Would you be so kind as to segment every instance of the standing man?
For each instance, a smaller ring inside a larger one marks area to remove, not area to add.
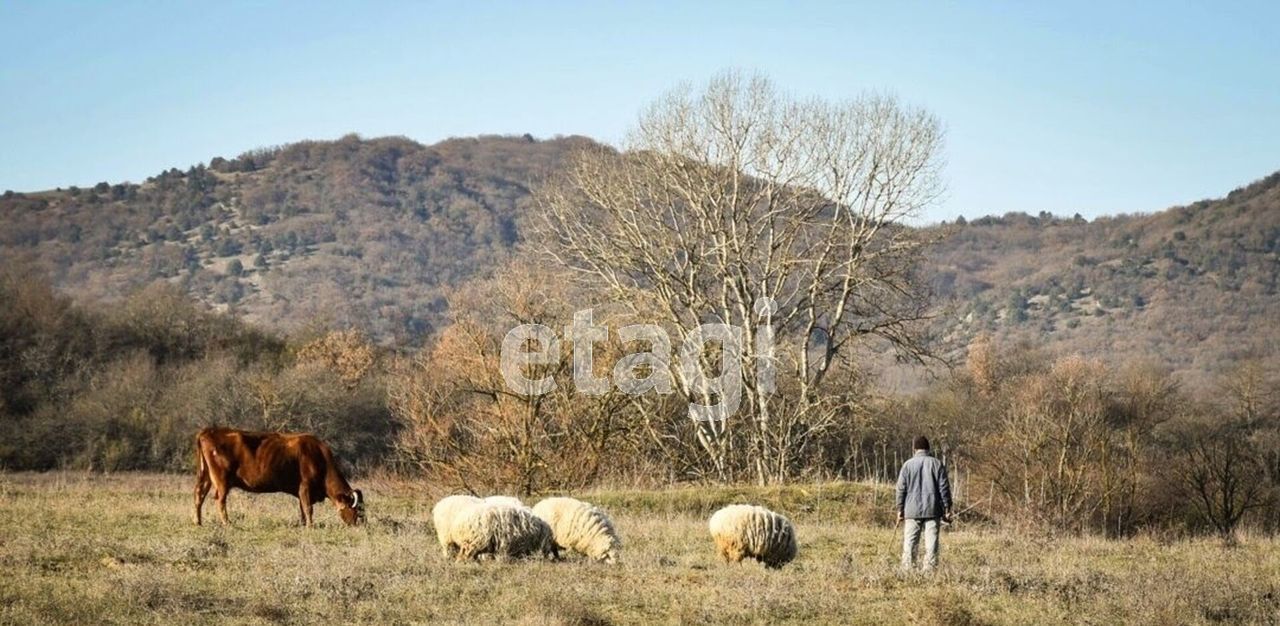
[[[897,520],[905,523],[902,559],[902,568],[909,571],[915,566],[916,554],[922,528],[925,536],[925,560],[923,566],[924,571],[932,571],[938,564],[940,522],[950,518],[952,502],[946,467],[941,462],[930,454],[930,444],[926,436],[917,436],[913,442],[914,455],[902,465],[896,488]]]

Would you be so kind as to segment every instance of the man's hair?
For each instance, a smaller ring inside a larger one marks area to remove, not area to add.
[[[915,437],[913,441],[913,450],[930,450],[930,443],[926,436],[921,435]]]

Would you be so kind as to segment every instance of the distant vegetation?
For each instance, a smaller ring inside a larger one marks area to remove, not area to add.
[[[9,469],[76,468],[103,471],[142,469],[186,470],[194,465],[193,436],[204,425],[235,424],[257,429],[314,431],[338,444],[350,461],[363,462],[387,452],[391,427],[383,396],[372,376],[373,355],[356,333],[299,333],[293,341],[253,328],[233,316],[212,312],[171,285],[153,285],[115,303],[93,307],[80,306],[53,291],[41,277],[8,269],[0,272],[0,430],[0,466]]]
[[[36,280],[6,271],[0,281],[0,348],[5,356],[0,385],[0,467],[8,469],[189,470],[193,462],[192,437],[201,426],[217,424],[256,429],[316,432],[357,467],[415,472],[446,488],[532,493],[616,484],[655,486],[706,479],[713,474],[700,455],[683,404],[666,401],[634,403],[615,393],[597,398],[570,394],[571,355],[559,375],[564,392],[548,396],[532,411],[526,401],[504,395],[494,348],[518,311],[509,307],[530,290],[505,291],[499,280],[468,296],[477,304],[476,315],[453,324],[433,349],[408,358],[374,346],[359,332],[310,328],[288,338],[264,332],[191,301],[170,286],[151,287],[115,304],[86,310]],[[1098,361],[1021,346],[1003,346],[983,335],[969,348],[967,362],[952,375],[918,394],[888,394],[870,387],[849,390],[857,403],[793,460],[797,479],[891,480],[913,433],[934,433],[939,452],[950,463],[961,497],[981,515],[1014,524],[1125,535],[1147,527],[1230,535],[1241,523],[1274,532],[1280,504],[1280,380],[1257,361],[1244,362],[1221,374],[1205,398],[1186,392],[1164,369],[1135,361],[1114,369]]]

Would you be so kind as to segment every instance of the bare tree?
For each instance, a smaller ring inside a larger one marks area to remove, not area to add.
[[[1219,377],[1217,385],[1227,410],[1234,419],[1254,428],[1275,417],[1277,400],[1280,396],[1276,391],[1276,382],[1268,373],[1262,362],[1257,360],[1246,360],[1232,368]]]
[[[299,364],[316,363],[335,373],[348,388],[353,388],[371,374],[376,364],[376,350],[362,331],[354,329],[331,331],[305,344],[298,349],[296,359]]]
[[[1132,531],[1138,525],[1144,474],[1156,428],[1174,413],[1179,401],[1178,387],[1165,372],[1147,365],[1129,365],[1115,371],[1100,362],[1073,355],[1046,361],[1014,351],[1002,351],[987,337],[971,345],[968,362],[966,406],[978,430],[988,429],[975,449],[979,480],[990,481],[991,504],[1019,522],[1041,524],[1077,533],[1095,527],[1114,535]]]
[[[1103,494],[1102,521],[1107,535],[1119,535],[1133,528],[1140,503],[1140,489],[1143,478],[1142,467],[1150,455],[1148,449],[1157,428],[1178,413],[1182,396],[1176,380],[1164,369],[1151,364],[1138,362],[1126,364],[1117,371],[1112,410],[1112,427],[1118,431],[1114,450],[1109,450],[1102,468]]]
[[[879,337],[915,360],[924,355],[912,324],[926,316],[926,301],[913,271],[924,242],[901,224],[940,194],[941,126],[932,115],[879,95],[839,103],[794,99],[779,93],[764,77],[726,73],[712,79],[700,93],[683,86],[657,101],[643,113],[621,152],[602,148],[578,154],[562,177],[536,192],[549,254],[618,300],[652,312],[683,342],[700,323],[731,324],[744,331],[737,359],[745,392],[738,414],[697,422],[694,436],[714,478],[733,481],[744,467],[761,483],[786,480],[813,439],[846,413],[851,401],[832,374],[848,371],[855,345]],[[673,367],[676,392],[686,399],[711,406],[713,392]],[[770,384],[757,384],[758,371],[775,371],[779,395]]]
[[[505,332],[517,324],[558,324],[567,317],[566,301],[572,298],[557,286],[556,276],[518,260],[503,270],[501,278],[477,282],[453,294],[454,320],[429,349],[397,365],[388,382],[389,405],[400,427],[395,445],[402,458],[434,479],[472,491],[503,489],[526,495],[548,489],[578,489],[596,481],[625,455],[620,442],[627,429],[626,396],[616,391],[599,395],[576,395],[571,381],[575,363],[570,351],[556,348],[548,362],[528,365],[522,372],[532,379],[551,379],[554,387],[545,394],[520,394],[508,386],[502,374],[501,355]],[[602,345],[605,357],[617,355],[616,345]]]
[[[1236,529],[1246,513],[1267,504],[1265,486],[1257,453],[1249,444],[1247,426],[1239,421],[1212,414],[1184,425],[1179,431],[1180,462],[1175,465],[1177,477],[1188,494],[1191,503],[1202,518],[1210,524],[1223,540],[1229,543],[1234,542]]]
[[[1057,528],[1082,529],[1102,501],[1104,483],[1097,475],[1106,471],[1111,433],[1107,423],[1107,396],[1105,371],[1101,363],[1070,355],[1058,360],[1045,373],[1026,377],[1013,392],[1009,409],[1003,416],[1001,436],[1014,444],[1010,447],[1018,471],[1006,473],[1014,487],[1005,489],[1020,498],[1024,513],[1043,517]]]

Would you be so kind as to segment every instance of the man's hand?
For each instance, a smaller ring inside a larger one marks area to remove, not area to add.
[[[952,511],[948,508],[944,513],[942,520],[943,523],[950,524],[953,522]]]
[[[900,523],[904,521],[904,515],[902,511],[898,511],[897,514],[896,519],[896,523]]]

